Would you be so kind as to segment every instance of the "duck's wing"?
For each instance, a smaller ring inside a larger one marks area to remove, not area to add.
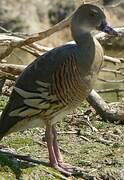
[[[9,130],[12,127],[18,122],[22,122],[26,117],[30,117],[34,116],[38,114],[43,110],[45,111],[50,108],[50,103],[55,102],[60,106],[59,101],[55,95],[51,94],[51,89],[50,89],[52,81],[52,77],[54,73],[56,70],[61,69],[62,64],[68,59],[69,59],[72,53],[77,51],[77,49],[76,45],[66,45],[61,47],[60,47],[50,51],[42,56],[41,56],[27,67],[22,73],[18,79],[10,97],[9,101],[6,106],[1,116],[0,123],[0,133],[1,137],[5,135]]]

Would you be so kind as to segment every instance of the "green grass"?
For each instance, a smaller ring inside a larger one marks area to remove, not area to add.
[[[72,131],[81,130],[81,134],[89,139],[89,141],[86,141],[79,136],[81,135],[71,134],[62,134],[58,135],[58,141],[60,146],[63,151],[62,152],[65,162],[82,167],[84,170],[88,171],[90,175],[100,179],[117,179],[117,180],[121,179],[121,176],[124,177],[124,138],[123,133],[124,135],[124,130],[123,126],[119,125],[112,124],[100,121],[94,118],[91,124],[98,129],[98,132],[92,132],[90,128],[84,125],[79,124],[78,119],[76,125],[76,120],[65,118],[65,120],[60,122],[57,127],[58,131]],[[25,161],[21,161],[16,158],[5,155],[2,153],[0,153],[0,179],[11,180],[15,179],[26,180],[41,180],[68,179],[57,171],[49,167],[38,164],[30,163]],[[10,149],[18,154],[26,155],[30,155],[32,158],[45,161],[48,161],[48,154],[46,146],[44,146],[42,140],[44,129],[35,128],[33,129],[27,130],[23,132],[14,133],[4,138],[1,142],[1,144],[7,146],[10,151]],[[100,138],[103,138],[107,140],[112,142],[113,144],[107,145],[99,141]],[[80,106],[80,112],[87,109],[88,105],[87,104]],[[5,101],[1,99],[1,109],[5,105]],[[72,177],[72,179],[77,180],[84,179],[81,177]],[[37,141],[42,142],[42,144],[37,143]]]

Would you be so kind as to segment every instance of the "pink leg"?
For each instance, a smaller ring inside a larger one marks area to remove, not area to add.
[[[53,144],[53,139],[52,126],[47,125],[46,130],[46,138],[48,150],[49,155],[50,165],[53,166],[58,164],[54,151]]]
[[[77,172],[82,171],[82,169],[78,167],[70,165],[71,164],[64,163],[60,150],[58,146],[57,139],[57,132],[55,126],[55,125],[52,126],[53,138],[54,136],[53,141],[53,145],[54,151],[56,158],[57,161],[59,166],[62,168],[63,168],[67,171],[73,174],[75,174],[77,171],[79,171]]]
[[[58,146],[57,139],[57,132],[54,124],[52,127],[52,131],[54,136],[53,143],[54,150],[56,157],[56,158],[58,162],[59,163],[63,163],[63,158],[61,154],[60,150]]]
[[[49,158],[51,167],[53,167],[62,173],[68,176],[72,175],[73,174],[69,172],[64,169],[63,167],[59,166],[59,165],[57,160],[58,154],[56,158],[56,154],[54,149],[53,140],[54,142],[53,138],[54,140],[54,135],[52,131],[52,126],[51,125],[47,125],[46,128],[46,138],[49,155]]]

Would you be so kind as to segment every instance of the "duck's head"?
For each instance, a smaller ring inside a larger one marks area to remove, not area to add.
[[[103,11],[98,7],[94,5],[89,4],[85,4],[85,5],[80,6],[76,11],[73,16],[72,19],[72,24],[71,22],[72,27],[72,31],[77,28],[77,29],[82,30],[86,32],[90,32],[96,30],[102,31],[107,33],[111,35],[117,35],[117,33],[114,29],[109,26],[108,25],[106,21],[106,17]]]

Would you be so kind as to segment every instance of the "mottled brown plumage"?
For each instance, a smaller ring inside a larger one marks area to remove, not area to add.
[[[57,169],[63,173],[70,175],[73,171],[73,168],[68,169],[64,164],[57,144],[56,137],[56,133],[54,125],[57,121],[59,121],[68,113],[69,113],[81,104],[81,103],[88,95],[92,89],[97,77],[101,67],[103,59],[103,52],[102,48],[97,40],[91,35],[91,31],[98,29],[112,34],[116,34],[116,32],[106,24],[105,16],[101,9],[95,6],[87,4],[88,5],[83,5],[78,9],[72,17],[71,26],[72,35],[76,43],[77,44],[68,44],[57,48],[52,50],[38,58],[38,59],[29,65],[19,77],[13,90],[9,101],[2,114],[0,121],[0,138],[12,132],[17,131],[28,128],[46,125],[46,138],[49,154],[49,158],[51,166]]]

